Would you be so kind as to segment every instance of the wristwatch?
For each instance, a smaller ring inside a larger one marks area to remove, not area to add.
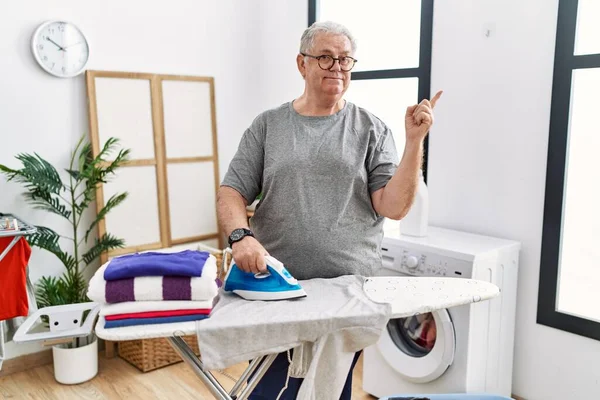
[[[229,246],[232,246],[232,244],[241,240],[246,236],[250,236],[254,237],[254,233],[248,229],[244,228],[241,228],[233,230],[228,239]]]

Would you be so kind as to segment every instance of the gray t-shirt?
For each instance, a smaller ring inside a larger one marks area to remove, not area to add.
[[[263,195],[250,222],[250,226],[258,240],[272,256],[283,262],[292,275],[297,279],[330,278],[348,274],[370,276],[381,267],[380,245],[383,234],[383,218],[376,213],[369,194],[385,186],[397,168],[398,156],[391,131],[382,121],[367,111],[347,101],[344,108],[332,116],[304,116],[299,114],[289,102],[260,114],[245,132],[222,183],[237,190],[251,204],[261,191]]]

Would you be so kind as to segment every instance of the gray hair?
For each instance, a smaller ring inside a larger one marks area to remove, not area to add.
[[[355,38],[345,26],[331,21],[326,21],[324,22],[315,22],[303,32],[300,45],[300,53],[306,53],[313,47],[315,36],[319,33],[342,35],[346,36],[350,41],[352,50],[352,54],[355,54],[357,46]]]

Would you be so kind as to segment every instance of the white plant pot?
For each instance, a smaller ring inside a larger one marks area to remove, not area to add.
[[[98,371],[98,341],[95,336],[93,342],[84,346],[76,348],[64,348],[57,346],[52,346],[53,355],[54,373],[56,381],[63,384],[76,384],[88,381],[96,376]]]

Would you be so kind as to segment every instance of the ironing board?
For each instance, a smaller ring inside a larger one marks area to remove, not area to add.
[[[366,294],[373,302],[391,303],[391,319],[402,318],[456,306],[464,305],[491,299],[499,295],[499,288],[488,282],[470,279],[434,277],[374,277],[366,279],[363,288]],[[174,349],[193,370],[217,400],[246,400],[277,356],[277,354],[266,354],[252,361],[229,393],[204,366],[201,360],[181,337],[195,334],[202,324],[193,321],[187,322],[104,329],[104,317],[99,316],[94,330],[98,337],[105,340],[118,341],[152,338],[166,338]],[[13,339],[17,342],[32,341],[24,323]],[[93,320],[97,314],[101,305],[88,302],[85,308],[94,310],[90,314]],[[28,319],[33,319],[47,312],[43,308]],[[60,331],[60,337],[68,336],[69,331]],[[86,319],[84,326],[91,332],[91,327]],[[79,327],[78,336],[86,333]],[[261,302],[256,302],[258,308]],[[218,314],[210,318],[218,317]]]
[[[12,222],[16,221],[17,225],[17,230],[0,230],[0,238],[7,237],[13,237],[13,239],[0,255],[0,262],[3,259],[22,237],[36,233],[37,229],[32,225],[19,218],[12,214],[0,213],[0,225],[4,225],[5,221]],[[0,320],[0,370],[5,358],[5,345],[4,328],[5,322]],[[27,273],[26,282],[26,286],[29,298],[31,299],[35,299],[33,287],[29,279],[29,275]],[[35,309],[35,304],[33,308]]]

